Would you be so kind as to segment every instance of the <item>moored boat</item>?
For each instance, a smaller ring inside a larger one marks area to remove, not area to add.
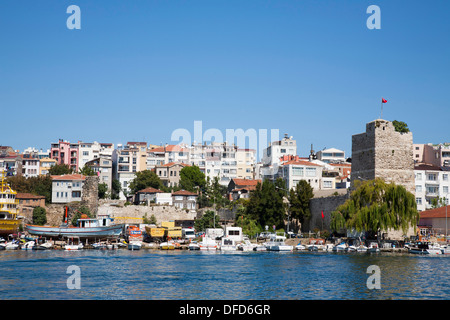
[[[80,250],[84,248],[84,246],[80,239],[81,238],[74,236],[76,237],[68,237],[67,240],[66,244],[64,245],[64,249],[68,251]]]
[[[175,244],[171,241],[165,241],[167,242],[162,242],[159,246],[160,249],[165,250],[174,250],[175,248]]]
[[[223,237],[220,244],[219,250],[224,251],[236,251],[237,249],[235,241],[233,238]]]
[[[0,172],[1,177],[0,192],[0,235],[6,236],[10,234],[16,234],[20,225],[21,221],[18,217],[19,210],[18,207],[19,202],[16,198],[17,192],[10,188],[6,181],[6,177],[5,173],[2,169]]]
[[[56,238],[61,237],[78,237],[83,239],[88,238],[96,238],[117,237],[123,232],[123,224],[111,224],[115,220],[107,215],[94,218],[84,218],[78,219],[78,227],[69,226],[68,221],[68,208],[65,206],[65,220],[63,224],[58,227],[56,226],[51,226],[25,225],[25,229],[30,234],[39,236]]]
[[[367,250],[368,253],[376,253],[380,252],[379,246],[377,242],[371,242],[368,247]]]
[[[217,242],[213,239],[210,238],[204,234],[202,237],[202,241],[199,244],[200,250],[214,251],[218,249],[218,247]]]
[[[142,246],[142,242],[140,241],[130,241],[128,245],[128,250],[132,250],[132,251],[136,250],[140,250]]]
[[[293,246],[285,244],[286,237],[283,235],[278,235],[274,234],[270,236],[269,240],[266,245],[268,251],[291,251],[293,250]]]

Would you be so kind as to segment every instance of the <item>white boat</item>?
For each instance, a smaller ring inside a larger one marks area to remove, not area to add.
[[[107,249],[107,244],[104,242],[95,242],[97,243],[93,243],[92,246],[94,249],[103,250]]]
[[[136,250],[140,250],[142,246],[142,242],[138,241],[130,241],[128,245],[128,250],[132,250],[132,251]]]
[[[20,246],[19,245],[17,242],[18,241],[11,241],[6,243],[5,248],[7,250],[15,250],[19,249]]]
[[[301,242],[300,242],[295,246],[295,250],[301,250],[299,251],[307,250],[307,247],[306,246],[301,244]]]
[[[326,244],[324,250],[325,251],[329,252],[333,251],[334,245],[332,244]]]
[[[36,242],[34,241],[29,241],[25,242],[22,246],[21,244],[21,250],[33,250],[36,244]]]
[[[378,245],[379,244],[375,242],[371,242],[368,247],[367,252],[370,253],[375,253],[380,252],[380,250]]]
[[[344,242],[340,243],[340,244],[333,247],[333,251],[336,252],[343,252],[347,251],[348,245],[345,243]]]
[[[437,243],[433,243],[433,244],[428,246],[428,249],[425,250],[429,253],[427,254],[434,254],[432,255],[439,254],[443,254],[442,247]]]
[[[53,246],[54,245],[50,242],[45,242],[43,243],[38,245],[33,248],[36,249],[40,249],[47,250],[52,248]]]
[[[357,247],[354,245],[350,245],[352,246],[348,246],[347,251],[348,252],[355,252],[357,251]]]
[[[5,250],[6,246],[6,240],[4,238],[0,238],[0,250]]]
[[[237,249],[235,241],[233,238],[225,237],[224,236],[221,240],[221,242],[219,248],[222,251],[236,251]]]
[[[256,246],[255,244],[251,243],[248,237],[244,237],[243,240],[243,242],[237,245],[237,249],[241,251],[253,251]]]
[[[361,244],[361,245],[357,247],[356,251],[359,252],[367,252],[368,248],[369,247],[365,247],[367,246]]]
[[[267,251],[267,246],[264,244],[260,245],[256,245],[253,249],[255,251]]]
[[[200,250],[200,246],[199,245],[196,241],[191,241],[193,242],[189,243],[188,248],[190,250]]]
[[[450,254],[450,246],[446,245],[445,245],[441,246],[442,255],[443,254]]]
[[[202,240],[199,244],[200,250],[207,250],[212,251],[217,250],[218,247],[217,244],[215,240],[208,237],[209,236],[204,235],[202,238]]]
[[[285,244],[286,237],[283,235],[271,235],[268,242],[266,244],[267,250],[272,251],[293,251],[293,246]]]
[[[65,250],[69,251],[80,250],[84,248],[83,243],[81,242],[79,237],[69,237],[65,246],[64,247]]]

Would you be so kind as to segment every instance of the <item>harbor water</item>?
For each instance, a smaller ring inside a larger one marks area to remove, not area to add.
[[[70,252],[61,250],[33,251],[0,251],[0,300],[35,299],[67,300],[72,299],[109,300],[261,300],[358,299],[378,300],[383,299],[450,299],[450,257],[391,253],[379,253],[375,254],[359,253],[293,252],[286,253],[274,252],[208,252],[181,250],[145,250],[133,251],[122,250],[83,250]],[[372,275],[368,271],[369,266],[378,266],[380,271],[380,289],[368,289],[367,280]],[[71,280],[74,276],[73,266],[78,269],[78,288],[71,287]]]

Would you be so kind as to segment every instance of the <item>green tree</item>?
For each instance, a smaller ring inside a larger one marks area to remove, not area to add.
[[[129,187],[129,188],[133,194],[140,190],[144,189],[148,187],[159,189],[163,187],[163,185],[160,179],[156,174],[154,171],[148,170],[142,170],[144,171],[136,172],[135,178],[130,182]]]
[[[195,220],[194,225],[195,230],[198,231],[205,231],[207,227],[208,228],[221,228],[220,223],[220,216],[216,215],[213,210],[207,210],[204,214],[200,219]],[[215,225],[214,222],[214,216],[215,218]]]
[[[84,214],[89,218],[93,217],[92,216],[92,215],[88,208],[87,208],[83,206],[78,210],[75,210],[75,211],[72,218],[71,222],[73,226],[77,226],[78,222],[77,220],[81,218],[82,214]]]
[[[108,186],[106,183],[99,183],[98,186],[98,195],[99,199],[105,199],[107,198]]]
[[[69,165],[65,164],[56,164],[49,169],[49,174],[52,175],[57,175],[72,174],[73,172],[72,168]]]
[[[84,167],[79,169],[79,173],[85,176],[93,176],[97,175],[97,174],[92,167],[88,166],[84,165],[86,166],[82,166]]]
[[[112,180],[111,191],[111,199],[119,199],[119,196],[122,189],[121,185],[119,180],[115,179]]]
[[[246,215],[248,219],[257,221],[260,226],[263,227],[267,225],[271,228],[274,224],[277,229],[284,228],[284,222],[286,218],[286,205],[283,199],[286,194],[284,181],[280,178],[273,182],[269,180],[264,180],[262,184],[258,183],[255,190],[251,194],[246,210]]]
[[[33,209],[32,220],[34,225],[43,225],[47,223],[46,211],[45,208],[39,207],[37,207]]]
[[[199,189],[203,188],[206,184],[205,175],[197,166],[193,165],[194,166],[187,166],[180,170],[180,180],[179,184],[181,188],[188,191],[195,192]]]
[[[414,194],[407,191],[403,186],[392,183],[388,184],[382,179],[378,178],[373,180],[355,182],[355,189],[351,194],[349,199],[332,213],[331,222],[331,228],[338,232],[344,229],[353,229],[359,232],[364,231],[368,232],[372,237],[379,232],[387,229],[401,230],[406,233],[408,228],[416,225],[419,217]]]
[[[314,197],[313,189],[310,185],[306,180],[300,180],[294,189],[291,189],[289,195],[289,207],[290,217],[293,221],[295,220],[303,225],[303,222],[311,216],[310,209],[310,199]]]
[[[404,122],[395,120],[391,123],[394,125],[395,131],[402,133],[406,133],[410,131],[407,124]]]

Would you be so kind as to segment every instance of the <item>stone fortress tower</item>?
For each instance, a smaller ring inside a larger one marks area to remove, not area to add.
[[[415,194],[415,182],[413,152],[413,136],[411,132],[405,133],[396,132],[392,122],[382,119],[378,119],[366,124],[366,132],[352,136],[352,156],[351,179],[351,189],[353,188],[355,180],[371,180],[377,178],[381,178],[388,182],[393,182],[397,184],[402,185],[411,193]]]

